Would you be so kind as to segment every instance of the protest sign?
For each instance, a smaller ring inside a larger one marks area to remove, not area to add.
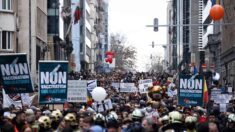
[[[147,93],[148,92],[148,88],[152,86],[153,86],[153,84],[152,79],[146,79],[144,80],[139,80],[139,92],[142,93]]]
[[[42,104],[60,104],[64,103],[67,99],[67,81],[68,65],[68,61],[39,61],[39,103]]]
[[[0,57],[0,69],[3,88],[4,88],[6,93],[8,94],[13,93],[26,93],[33,92],[33,88],[30,74],[29,67],[27,62],[27,58],[26,54],[1,54]]]
[[[97,87],[97,80],[87,80],[87,88],[90,93],[92,92],[95,87]]]
[[[210,100],[215,101],[216,100],[218,95],[220,95],[222,91],[220,90],[222,89],[215,88],[211,89],[211,91]]]
[[[120,92],[124,92],[131,93],[139,91],[136,89],[138,88],[136,88],[134,83],[120,83]]]
[[[68,90],[67,101],[70,102],[82,102],[86,103],[87,101],[87,82],[84,80],[68,80]]]
[[[203,76],[199,75],[198,75],[193,78],[189,75],[179,75],[179,83],[178,92],[179,90],[178,99],[178,104],[184,106],[202,106],[203,104],[203,91],[204,83]]]

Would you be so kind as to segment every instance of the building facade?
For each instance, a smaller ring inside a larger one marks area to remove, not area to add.
[[[221,52],[220,57],[222,69],[221,72],[221,77],[225,85],[232,86],[234,92],[235,82],[235,36],[235,26],[233,25],[226,25],[221,27]],[[221,3],[225,10],[225,14],[223,18],[223,22],[226,23],[230,23],[234,24],[235,22],[235,13],[234,9],[235,5],[235,1],[230,1],[224,0]]]
[[[168,42],[171,46],[170,47],[172,48],[168,48],[168,52],[172,54],[168,59],[170,63],[171,69],[180,71],[186,69],[188,69],[188,67],[190,63],[194,63],[197,68],[200,68],[201,64],[204,63],[205,59],[205,53],[203,45],[203,25],[199,25],[203,23],[203,11],[204,7],[203,0],[197,0],[199,1],[191,0],[174,0],[169,2],[168,11],[168,24],[174,26],[170,26],[168,32]]]
[[[81,69],[84,70],[89,70],[92,72],[96,72],[99,66],[103,64],[104,60],[104,54],[108,49],[108,3],[107,3],[103,0],[81,0],[82,13],[81,22],[80,21],[81,27],[80,25],[81,31],[80,35],[81,37],[80,41],[81,47]]]
[[[2,53],[26,53],[27,55],[29,65],[32,76],[34,83],[37,83],[37,79],[38,61],[45,58],[47,54],[47,16],[47,0],[40,1],[34,0],[27,0],[23,1],[15,0],[0,0],[0,20],[1,18],[0,24],[1,52]]]

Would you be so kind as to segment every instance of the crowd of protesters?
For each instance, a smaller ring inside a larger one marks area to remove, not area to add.
[[[2,108],[0,112],[0,122],[1,132],[53,132],[51,131],[60,132],[221,132],[235,132],[235,99],[230,101],[232,105],[230,109],[222,113],[217,105],[211,106],[209,111],[207,107],[185,107],[177,105],[177,95],[172,97],[167,96],[167,94],[162,93],[160,98],[156,100],[150,100],[147,94],[141,94],[137,92],[133,93],[120,93],[110,85],[113,82],[131,82],[137,85],[140,79],[152,79],[154,84],[161,86],[163,90],[169,89],[176,90],[178,86],[170,87],[167,81],[167,77],[173,77],[172,75],[165,73],[147,73],[115,72],[104,74],[93,74],[89,72],[83,72],[79,73],[71,72],[68,77],[71,79],[81,80],[98,79],[98,85],[106,89],[108,96],[112,101],[113,108],[102,112],[98,112],[89,105],[85,103],[71,103],[68,108],[59,110],[60,109],[50,109],[45,106],[27,106],[21,109],[13,107],[6,108]]]

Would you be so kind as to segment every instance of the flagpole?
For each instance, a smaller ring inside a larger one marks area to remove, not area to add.
[[[24,110],[23,102],[22,98],[22,94],[20,93],[21,104],[22,106],[22,110]]]

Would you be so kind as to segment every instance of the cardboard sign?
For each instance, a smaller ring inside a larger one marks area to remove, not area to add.
[[[92,92],[95,87],[97,87],[97,80],[87,80],[87,88],[90,93]]]
[[[124,92],[131,93],[139,91],[138,90],[135,86],[135,84],[133,83],[120,83],[120,92]]]
[[[148,88],[152,86],[153,86],[153,84],[152,79],[146,79],[144,80],[139,80],[139,92],[142,93],[147,93],[148,92]]]
[[[216,101],[214,100],[216,100],[218,95],[220,95],[222,91],[220,90],[222,89],[214,88],[212,89],[211,90],[210,100]]]
[[[97,103],[99,102],[94,102],[92,106],[93,109],[98,112],[105,112],[103,111],[113,109],[113,105],[112,104],[111,99],[107,99],[102,102],[104,103],[101,102]],[[104,108],[105,106],[105,110]]]
[[[70,102],[82,102],[86,103],[87,101],[87,82],[84,80],[68,80],[68,90],[67,101]]]

